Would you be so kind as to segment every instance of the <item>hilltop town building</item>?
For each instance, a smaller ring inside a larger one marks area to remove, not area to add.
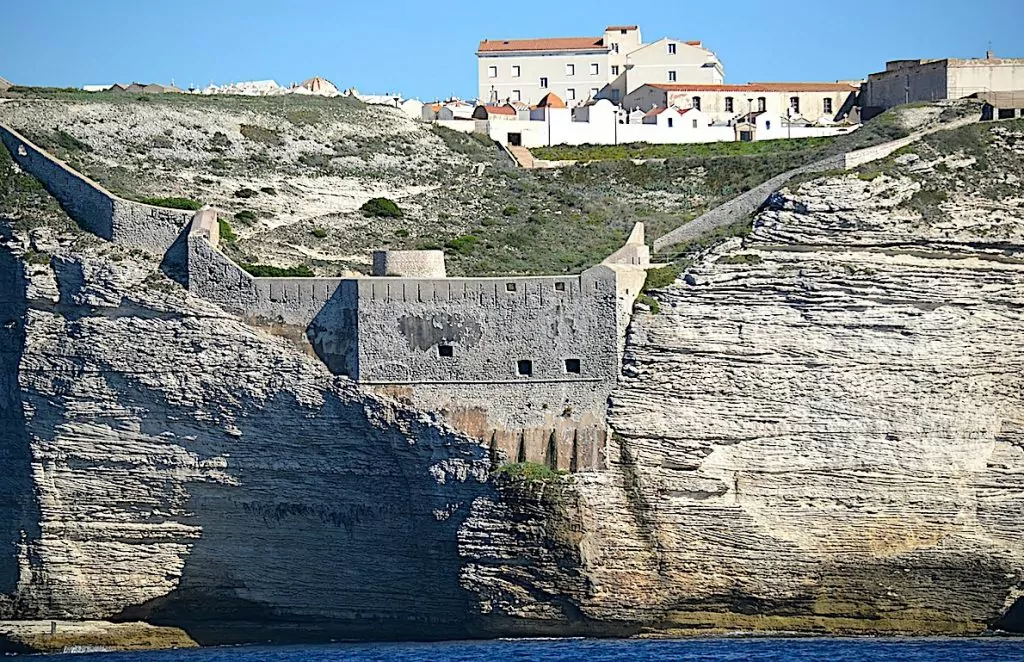
[[[749,83],[741,85],[674,84],[652,83],[641,86],[622,100],[622,106],[628,110],[638,109],[646,112],[658,108],[676,107],[682,109],[692,108],[700,111],[714,123],[731,123],[741,116],[754,112],[792,119],[801,118],[814,122],[831,122],[849,118],[856,105],[857,87],[848,83]]]
[[[966,98],[979,93],[1010,92],[1024,90],[1024,58],[998,58],[989,50],[985,58],[963,59],[948,58],[940,59],[897,60],[886,62],[886,71],[871,74],[862,87],[861,100],[865,119],[897,105],[911,102]]]
[[[724,69],[718,57],[698,41],[683,41],[666,38],[644,45],[638,25],[608,26],[602,36],[480,41],[478,52],[479,99],[483,102],[516,101],[535,103],[551,91],[573,106],[589,99],[608,99],[616,103],[645,83],[664,82],[715,84],[724,82]]]

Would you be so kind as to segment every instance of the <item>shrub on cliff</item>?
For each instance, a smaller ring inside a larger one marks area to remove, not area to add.
[[[238,265],[251,275],[258,277],[312,277],[315,275],[308,266],[304,265],[283,268],[269,265],[241,263]]]
[[[670,264],[664,267],[649,269],[642,290],[645,292],[652,289],[659,289],[672,284],[678,277],[680,272],[678,267]]]
[[[473,251],[478,241],[477,237],[473,235],[464,235],[452,239],[445,243],[445,247],[462,255],[470,255]]]
[[[396,203],[388,198],[378,197],[369,200],[360,207],[361,211],[367,216],[371,217],[394,218],[400,218],[404,216],[404,213]]]
[[[198,210],[202,207],[202,203],[191,199],[178,197],[154,197],[141,199],[142,203],[160,207],[193,211]]]
[[[532,462],[518,462],[504,464],[499,467],[493,472],[495,476],[514,480],[548,482],[557,480],[568,474],[566,471],[552,469],[546,465]]]

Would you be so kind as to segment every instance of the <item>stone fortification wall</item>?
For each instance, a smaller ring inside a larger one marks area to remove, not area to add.
[[[383,250],[373,252],[373,261],[372,272],[374,276],[397,276],[413,278],[446,278],[446,270],[443,250],[419,250],[405,251]]]
[[[240,314],[304,327],[310,324],[334,298],[343,278],[255,278],[236,265],[216,248],[218,237],[216,213],[213,209],[205,209],[195,214],[188,231],[188,250],[187,267],[188,289],[194,294]]]
[[[9,127],[0,124],[0,139],[20,167],[38,179],[59,202],[69,215],[84,229],[102,238],[124,246],[143,249],[159,255],[168,250],[192,216],[194,212],[157,207],[119,198],[55,158]]]

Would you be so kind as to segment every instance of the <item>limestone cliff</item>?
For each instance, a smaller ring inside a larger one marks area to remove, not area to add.
[[[756,219],[750,237],[732,240],[702,256],[676,284],[658,293],[661,314],[634,315],[623,378],[611,401],[610,472],[576,477],[571,496],[534,533],[551,544],[566,544],[577,552],[581,581],[544,582],[548,591],[569,593],[580,616],[605,622],[641,624],[651,630],[768,629],[856,632],[976,632],[990,625],[1021,630],[1024,602],[999,621],[1024,592],[1024,355],[1024,201],[1017,187],[1024,172],[1024,123],[940,133],[888,162],[794,186]],[[487,609],[527,617],[539,611],[522,598],[522,567],[499,562],[464,574]],[[524,550],[538,564],[551,554]],[[508,587],[496,599],[494,585]],[[487,544],[476,536],[473,551]]]
[[[439,417],[366,392],[333,375],[297,340],[271,335],[187,293],[160,273],[158,257],[113,246],[75,230],[50,209],[4,196],[0,281],[0,464],[0,618],[136,619],[184,627],[198,643],[333,637],[443,637],[518,634],[624,634],[705,628],[968,633],[993,625],[1024,630],[1017,601],[1024,593],[1024,352],[1024,210],[1017,186],[1024,171],[1024,126],[1010,123],[939,134],[871,170],[796,184],[754,221],[753,232],[701,255],[672,286],[656,293],[662,312],[633,316],[622,379],[611,399],[608,470],[540,481],[491,478],[489,450],[453,430]],[[30,189],[19,175],[1,182],[11,190]]]

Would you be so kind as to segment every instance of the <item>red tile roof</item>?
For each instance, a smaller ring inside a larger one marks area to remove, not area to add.
[[[512,116],[516,115],[516,111],[512,106],[506,105],[484,105],[482,106],[488,115],[507,115]]]
[[[854,92],[858,88],[846,83],[749,83],[740,85],[720,84],[693,84],[651,83],[651,87],[667,91],[690,92],[826,92]]]
[[[702,45],[702,41],[700,40],[691,40],[689,41],[685,41],[684,43],[688,45],[699,47],[703,46]]]
[[[692,108],[680,109],[676,107],[672,106],[668,106],[664,107],[659,107],[653,108],[645,115],[649,117],[659,115],[667,110],[671,109],[676,111],[680,115],[684,115],[689,111],[693,110]]]
[[[484,40],[479,43],[478,53],[528,51],[567,51],[590,50],[607,50],[602,37],[570,37],[508,40]]]

